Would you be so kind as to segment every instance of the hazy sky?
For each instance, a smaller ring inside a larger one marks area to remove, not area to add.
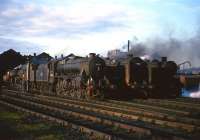
[[[200,22],[200,0],[0,0],[0,52],[4,51],[10,48],[16,49],[24,53],[29,53],[45,51],[53,55],[61,54],[62,53],[67,54],[72,52],[78,54],[85,55],[90,52],[94,52],[102,54],[113,48],[119,48],[129,40],[131,40],[135,35],[140,40],[144,40],[156,36],[164,37],[173,35],[174,37],[185,38],[192,36],[196,31]]]

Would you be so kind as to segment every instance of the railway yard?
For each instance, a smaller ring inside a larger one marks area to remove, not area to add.
[[[148,139],[159,140],[168,139],[179,140],[198,139],[200,135],[200,100],[196,99],[183,98],[171,99],[148,99],[144,100],[140,99],[135,99],[127,101],[107,100],[95,100],[73,99],[68,97],[60,96],[57,97],[38,94],[24,93],[12,90],[3,89],[1,93],[0,104],[31,115],[60,125],[67,128],[70,128],[86,135],[92,139]]]
[[[195,0],[188,1],[184,0],[165,1],[151,0],[106,0],[98,2],[90,0],[74,2],[70,0],[55,1],[57,0],[38,1],[3,0],[0,5],[0,96],[0,140],[200,140],[200,45],[200,28],[198,20],[200,8],[200,4]]]

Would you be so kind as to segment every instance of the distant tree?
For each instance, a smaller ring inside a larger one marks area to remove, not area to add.
[[[23,56],[18,52],[14,51],[16,50],[10,49],[6,51],[1,54],[0,55],[0,77],[2,81],[3,74],[4,74],[10,69],[12,69],[20,64],[24,64],[26,61],[27,56]]]

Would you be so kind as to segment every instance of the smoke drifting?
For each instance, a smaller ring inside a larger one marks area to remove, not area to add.
[[[192,65],[192,67],[200,67],[200,32],[193,37],[183,40],[178,39],[176,38],[170,37],[167,39],[159,38],[159,37],[151,39],[149,39],[143,42],[139,42],[136,40],[131,41],[131,48],[130,52],[133,53],[134,56],[140,56],[149,55],[151,59],[158,59],[163,56],[167,56],[169,60],[173,60],[177,62],[175,63],[181,63],[185,61],[190,61]]]
[[[191,94],[189,96],[192,98],[200,98],[200,91],[198,91],[196,92],[189,93]]]

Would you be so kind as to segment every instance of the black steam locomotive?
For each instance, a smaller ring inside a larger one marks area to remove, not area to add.
[[[88,57],[82,57],[76,56],[72,54],[62,58],[58,59],[53,59],[46,57],[41,57],[37,61],[37,57],[35,56],[32,61],[22,66],[16,70],[11,70],[16,72],[12,75],[10,75],[9,72],[4,76],[4,81],[11,81],[12,85],[22,85],[17,88],[26,91],[36,91],[45,94],[63,95],[68,96],[79,98],[88,98],[95,97],[100,98],[112,96],[125,95],[136,95],[139,97],[175,97],[179,96],[181,92],[181,88],[179,80],[175,77],[177,72],[178,68],[175,62],[171,61],[167,61],[166,57],[163,57],[161,61],[155,60],[151,61],[147,60],[142,60],[141,58],[129,56],[127,59],[122,60],[113,62],[113,60],[107,59],[102,58],[92,52]]]
[[[129,56],[127,59],[120,61],[115,64],[115,71],[111,70],[110,72],[106,72],[107,77],[109,77],[109,74],[112,78],[116,77],[115,78],[112,83],[118,83],[118,85],[115,84],[117,88],[119,88],[123,87],[122,92],[126,90],[127,88],[127,93],[130,92],[132,93],[130,94],[134,94],[134,97],[152,97],[156,98],[169,97],[177,97],[181,95],[181,90],[182,86],[179,79],[176,77],[176,73],[178,69],[178,68],[177,64],[173,61],[167,61],[167,57],[162,57],[161,61],[157,60],[150,61],[148,60],[144,60],[139,57],[137,57]],[[111,64],[107,64],[107,67],[110,67]],[[111,73],[116,76],[113,76],[109,73]]]

